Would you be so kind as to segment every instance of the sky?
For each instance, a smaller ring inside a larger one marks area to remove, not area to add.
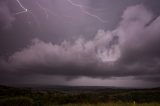
[[[160,0],[0,0],[0,84],[5,85],[23,85],[27,84],[44,85],[60,85],[83,86],[105,86],[128,87],[137,87],[141,88],[160,87],[160,47],[159,49],[160,41]]]

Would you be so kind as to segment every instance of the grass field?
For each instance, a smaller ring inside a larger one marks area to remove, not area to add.
[[[105,104],[101,103],[103,104],[72,104],[62,105],[65,106],[160,106],[160,104],[158,103],[143,103],[139,104],[135,103],[103,103]]]
[[[30,88],[12,87],[0,86],[0,106],[160,106],[160,88],[152,89],[122,89],[118,88],[90,87],[51,87],[46,89],[46,87],[44,88]]]

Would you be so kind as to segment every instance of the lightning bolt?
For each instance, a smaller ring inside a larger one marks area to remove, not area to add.
[[[22,9],[23,10],[14,14],[17,15],[25,13],[29,13],[32,17],[38,26],[38,21],[36,16],[32,13],[32,11],[26,8],[25,7],[20,1],[21,0],[16,0],[19,5]],[[29,22],[28,20],[28,24],[31,24],[30,20]]]
[[[94,14],[93,14],[86,10],[87,9],[89,9],[96,10],[96,9],[86,6],[79,4],[76,3],[71,0],[66,0],[68,3],[75,7],[79,8],[81,11],[83,13],[93,18],[94,18],[103,23],[109,23],[105,20],[104,20],[100,17]],[[58,14],[57,14],[49,9],[44,7],[45,6],[43,6],[38,2],[36,2],[40,9],[41,8],[44,12],[47,20],[49,17],[49,15],[54,15],[54,16],[62,18],[62,16],[61,16]],[[30,10],[26,8],[25,7],[20,1],[21,0],[16,0],[19,5],[22,9],[22,11],[15,13],[17,15],[25,13],[30,13],[34,19],[34,20],[38,21],[37,20],[31,10]],[[65,18],[69,18],[71,17],[63,16]]]
[[[36,3],[39,7],[40,8],[43,10],[46,15],[46,17],[48,20],[49,16],[47,9],[40,5],[40,3],[36,2]]]
[[[49,14],[53,15],[57,17],[61,17],[49,9],[44,7],[38,2],[35,3],[40,7],[38,8],[41,8],[43,10],[46,15],[47,20],[49,18]]]
[[[24,10],[16,13],[17,15],[20,14],[28,12],[28,9],[24,7],[22,3],[18,0],[16,0],[19,5],[19,6]]]
[[[40,9],[42,9],[44,12],[47,20],[51,14],[52,15],[56,17],[58,17],[58,19],[65,18],[71,18],[68,16],[64,16],[60,15],[53,11],[48,8],[46,8],[38,2],[36,2],[36,3]],[[69,22],[67,21],[67,23],[71,23]],[[64,20],[64,22],[65,22],[65,21]]]
[[[103,23],[109,23],[105,20],[104,20],[100,17],[87,11],[86,9],[85,11],[85,8],[89,8],[92,9],[92,8],[78,4],[74,2],[71,0],[67,0],[67,2],[71,4],[73,6],[80,8],[81,11],[85,14],[98,20]]]

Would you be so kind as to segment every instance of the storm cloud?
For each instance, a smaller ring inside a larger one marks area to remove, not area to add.
[[[159,47],[160,35],[160,22],[159,1],[143,0],[122,0],[120,1],[114,0],[42,0],[1,0],[0,5],[0,84],[9,84],[11,85],[22,84],[65,85],[91,85],[98,86],[121,86],[144,87],[156,87],[160,85],[160,51]]]
[[[78,38],[74,41],[70,41],[66,40],[58,44],[54,44],[51,42],[47,42],[36,38],[32,40],[30,45],[27,46],[21,50],[16,52],[11,55],[6,59],[1,59],[1,81],[10,79],[15,78],[21,79],[25,82],[25,76],[31,77],[35,77],[39,75],[52,76],[62,76],[66,78],[72,79],[76,79],[80,77],[103,78],[101,79],[116,77],[132,77],[136,79],[151,81],[160,81],[160,47],[159,49],[160,41],[160,17],[153,18],[155,15],[148,8],[143,5],[135,5],[127,8],[123,13],[119,24],[116,29],[112,30],[106,30],[99,29],[93,38],[89,39],[82,38]],[[3,10],[8,11],[2,16],[10,17],[6,19],[11,21],[9,23],[5,23],[8,27],[13,20],[9,15],[9,9],[3,9],[7,7],[3,4],[0,14],[2,14]]]
[[[0,29],[6,29],[11,27],[13,22],[14,22],[15,18],[11,12],[7,4],[8,3],[4,1],[0,1]]]

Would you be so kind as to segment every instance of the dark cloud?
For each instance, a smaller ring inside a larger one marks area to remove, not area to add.
[[[0,1],[0,29],[6,29],[11,27],[13,22],[15,19],[15,18],[11,12],[6,2],[2,1]]]
[[[160,76],[160,50],[158,46],[159,45],[160,36],[159,38],[160,32],[159,30],[160,26],[160,17],[156,18],[154,21],[150,22],[153,18],[154,14],[143,5],[136,5],[127,8],[124,12],[122,16],[122,20],[119,25],[115,30],[109,31],[99,30],[95,36],[95,37],[89,40],[84,38],[79,38],[73,42],[68,41],[64,41],[60,44],[54,44],[50,42],[45,42],[41,40],[37,39],[32,40],[32,43],[20,51],[16,52],[10,56],[9,56],[7,60],[1,58],[1,81],[8,79],[15,79],[15,83],[18,79],[23,79],[20,81],[25,81],[25,76],[32,77],[41,75],[52,76],[63,76],[70,79],[75,79],[84,76],[96,78],[126,77],[131,76],[135,78],[141,79],[149,81],[160,81],[159,74]]]
[[[15,0],[10,1],[8,0],[1,0],[0,5],[0,36],[0,48],[0,84],[32,83],[47,84],[68,84],[66,85],[75,84],[94,84],[96,82],[101,85],[108,83],[111,85],[127,86],[125,85],[146,86],[155,86],[159,85],[160,77],[160,51],[159,47],[160,33],[159,1],[143,0],[123,0],[119,1],[115,0],[89,0],[73,1],[73,3],[66,0],[34,0],[36,1],[28,0],[20,0],[21,5]],[[28,12],[24,11],[28,8]],[[3,30],[9,28],[11,30]],[[141,5],[134,5],[139,4]]]

